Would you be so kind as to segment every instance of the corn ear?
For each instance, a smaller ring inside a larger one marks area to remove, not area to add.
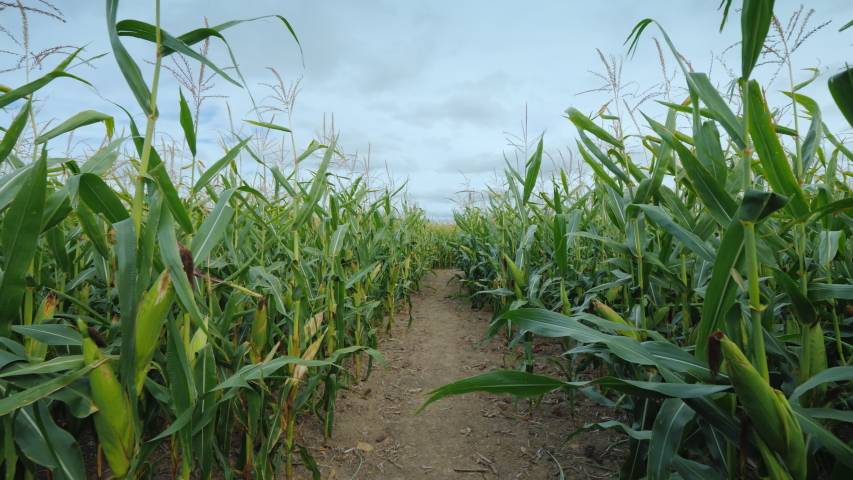
[[[823,330],[820,325],[820,322],[816,322],[813,326],[803,326],[802,333],[802,343],[803,347],[802,351],[806,358],[800,358],[800,383],[803,383],[815,375],[827,369],[827,357],[823,334]],[[811,391],[808,396],[810,405],[815,406],[824,398],[826,391],[827,385],[823,383]]]
[[[763,440],[759,436],[755,436],[756,443],[759,447],[760,452],[764,461],[764,465],[767,472],[767,478],[774,480],[792,480],[791,476],[780,463],[775,454],[771,451]]]
[[[34,318],[33,325],[38,325],[48,319],[52,318],[56,312],[57,308],[56,295],[51,291],[40,304]],[[48,349],[47,345],[29,337],[26,340],[25,347],[27,355],[39,359],[34,363],[43,362],[46,358]]]
[[[504,259],[511,274],[516,284],[520,286],[526,286],[526,281],[522,272],[512,260],[504,253]]]
[[[370,277],[371,281],[375,280],[375,279],[380,272],[382,268],[383,265],[380,263],[381,264],[377,265],[375,269],[371,272]]]
[[[313,360],[320,349],[325,336],[323,333],[319,338],[308,347],[301,357],[304,360]],[[291,381],[295,383],[302,379],[307,371],[308,367],[304,365],[297,365],[291,378]]]
[[[791,407],[783,393],[775,389],[774,391],[777,406],[780,410],[784,423],[784,427],[788,433],[787,438],[787,450],[784,455],[785,463],[793,478],[797,480],[805,480],[807,473],[806,448],[802,430],[798,420],[797,420]]]
[[[593,300],[592,303],[598,315],[603,318],[612,322],[629,326],[631,325],[616,312],[608,306],[598,301]],[[639,341],[643,341],[645,338],[644,332],[629,330],[616,330],[616,333],[629,337],[634,338]]]
[[[254,317],[251,328],[251,345],[250,356],[253,363],[259,363],[260,359],[263,357],[268,335],[267,320],[267,314],[266,301],[262,297],[257,304]]]
[[[726,360],[728,374],[738,398],[760,437],[766,442],[770,449],[782,456],[790,473],[795,480],[805,479],[806,467],[805,445],[801,428],[784,394],[774,389],[767,383],[735,344],[722,334],[718,334],[718,339]]]
[[[94,421],[97,434],[107,460],[116,477],[121,478],[127,475],[131,460],[134,456],[135,438],[130,402],[126,394],[122,390],[121,385],[109,363],[104,363],[88,373],[93,402],[99,411],[94,414]],[[83,338],[83,350],[84,360],[89,364],[102,360],[103,356],[85,323],[78,321],[78,326]]]
[[[306,338],[310,338],[314,336],[314,335],[322,324],[324,320],[324,312],[321,312],[316,315],[304,325],[304,331]]]
[[[174,301],[175,290],[171,280],[169,270],[165,269],[155,283],[154,287],[144,295],[140,304],[137,317],[135,338],[134,367],[134,377],[136,384],[137,392],[141,394],[149,366],[159,342],[160,334],[167,316]]]

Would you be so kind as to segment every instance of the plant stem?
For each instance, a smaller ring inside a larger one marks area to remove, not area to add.
[[[143,178],[148,172],[149,162],[151,154],[152,143],[157,117],[157,111],[156,102],[162,57],[160,52],[161,42],[160,13],[160,0],[156,0],[155,14],[156,36],[156,55],[150,102],[150,109],[151,113],[147,120],[146,132],[144,140],[142,153],[140,161],[139,173],[136,179],[136,187],[132,213],[137,239],[138,241],[141,231],[141,224],[143,207],[144,191],[144,182]]]
[[[760,301],[760,295],[758,277],[758,265],[756,249],[755,227],[755,223],[744,223],[745,237],[745,247],[747,266],[748,289],[750,298],[752,347],[753,359],[756,369],[769,384],[769,376],[763,336],[763,327],[761,321],[761,315],[762,307]]]

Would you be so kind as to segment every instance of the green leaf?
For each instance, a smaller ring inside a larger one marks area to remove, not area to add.
[[[540,137],[536,150],[532,157],[529,160],[526,165],[524,182],[523,203],[527,204],[538,179],[539,171],[541,166],[543,145],[543,138]]]
[[[691,460],[687,460],[680,456],[675,456],[672,460],[672,466],[681,477],[685,480],[724,480],[724,477],[720,476],[717,472],[710,467]]]
[[[242,368],[216,386],[215,390],[237,387],[248,387],[248,381],[266,378],[283,367],[291,364],[309,366],[307,367],[326,366],[333,366],[337,368],[333,361],[319,360],[305,360],[297,357],[287,356],[282,356],[257,364],[249,365]]]
[[[181,126],[183,130],[187,144],[194,158],[197,154],[196,149],[196,137],[195,128],[193,124],[193,117],[188,105],[184,97],[181,89],[179,89],[180,103],[180,113],[179,117]]]
[[[152,109],[151,100],[151,92],[146,83],[138,66],[121,42],[118,35],[117,26],[117,13],[119,0],[107,0],[106,5],[106,17],[108,34],[113,52],[120,70],[137,101],[140,107],[147,117],[157,117],[159,114]]]
[[[5,262],[3,275],[0,281],[0,337],[10,337],[12,322],[18,317],[26,285],[26,274],[33,260],[38,244],[45,201],[46,189],[46,153],[44,149],[40,158],[26,175],[20,188],[4,217],[0,237]]]
[[[700,199],[709,212],[720,225],[724,226],[729,224],[738,207],[737,204],[693,153],[676,140],[675,147],[685,172]]]
[[[841,367],[833,367],[825,370],[813,376],[794,390],[790,396],[789,399],[792,404],[798,404],[798,398],[811,389],[824,383],[833,382],[839,382],[853,380],[853,366],[845,366]]]
[[[846,236],[844,231],[837,230],[835,231],[820,231],[818,247],[814,253],[814,261],[820,264],[828,266],[830,265],[837,254],[840,244],[844,245],[846,242]]]
[[[82,345],[79,332],[75,329],[67,325],[61,324],[41,324],[39,325],[14,325],[11,329],[15,332],[32,338],[46,345],[67,345],[78,346]]]
[[[176,416],[180,416],[192,409],[197,396],[186,350],[174,318],[166,321],[168,331],[167,354],[167,370],[170,390],[174,404]],[[192,424],[184,426],[180,431],[181,441],[185,448],[184,455],[192,455],[186,449],[190,444]]]
[[[114,224],[130,218],[130,216],[124,206],[109,185],[98,176],[92,173],[86,173],[80,175],[78,191],[80,198],[94,213],[103,215],[109,222]]]
[[[80,167],[80,173],[89,173],[101,176],[105,173],[110,170],[121,152],[117,150],[129,137],[121,137],[111,142],[93,155]]]
[[[92,86],[90,83],[76,76],[60,71],[55,70],[32,82],[0,96],[0,108],[4,108],[13,102],[26,97],[45,86],[52,81],[57,78],[65,77],[73,79],[88,85]]]
[[[0,378],[12,377],[26,375],[38,375],[61,372],[71,370],[76,370],[85,367],[85,363],[82,355],[66,355],[44,362],[30,364],[6,371],[0,374]],[[79,332],[78,335],[77,333],[79,345]]]
[[[48,454],[52,457],[52,468],[55,478],[74,480],[85,480],[85,474],[82,455],[79,446],[72,435],[55,424],[45,403],[40,401],[33,407],[29,406],[21,410],[16,416],[16,432],[20,431],[17,427],[21,425],[19,421],[27,422],[28,426],[37,428],[44,441],[41,446],[43,453]]]
[[[668,341],[647,341],[640,344],[653,355],[657,362],[676,372],[683,372],[693,376],[707,383],[713,383],[711,372],[707,363],[700,360],[680,347]],[[728,380],[728,376],[722,372],[718,372],[716,378],[716,383],[726,383]]]
[[[27,405],[35,402],[61,389],[86,374],[93,369],[99,366],[109,359],[105,358],[88,365],[79,370],[67,373],[40,384],[36,386],[0,399],[0,417]]]
[[[59,190],[52,193],[47,197],[44,209],[41,230],[42,234],[47,231],[58,225],[62,222],[70,215],[73,210],[71,206],[70,191],[70,186],[67,184]]]
[[[642,209],[646,216],[672,235],[680,240],[687,247],[697,255],[712,264],[715,260],[716,254],[708,244],[700,239],[698,236],[676,224],[664,210],[658,206],[648,205],[636,205]]]
[[[744,228],[736,217],[731,222],[722,239],[714,264],[711,279],[706,291],[703,306],[702,317],[697,328],[699,329],[696,346],[696,356],[701,360],[707,360],[707,339],[714,332],[723,329],[725,314],[733,304],[737,290],[737,285],[732,276],[731,269],[737,270],[743,261]]]
[[[312,480],[322,480],[322,475],[317,464],[316,460],[310,454],[309,450],[301,444],[297,443],[297,447],[299,451],[300,457],[302,461],[305,468],[312,472]]]
[[[331,239],[329,243],[329,256],[334,258],[338,256],[343,248],[344,242],[344,238],[346,234],[349,229],[350,225],[349,223],[344,223],[337,228],[333,234]]]
[[[84,202],[79,202],[75,211],[77,218],[83,231],[91,242],[97,252],[105,259],[110,259],[110,253],[106,238],[98,223],[97,218]]]
[[[680,399],[671,398],[664,401],[655,419],[652,431],[648,457],[648,476],[650,480],[670,478],[671,464],[679,449],[686,424],[693,419],[696,413]]]
[[[138,304],[137,289],[138,268],[137,263],[137,247],[135,226],[133,219],[129,218],[114,224],[116,243],[113,248],[117,264],[116,274],[115,278],[120,309],[120,323],[122,339],[122,354],[120,360],[121,372],[132,372],[135,353],[136,320]],[[134,375],[126,374],[121,377],[124,388],[135,388]],[[149,222],[151,222],[151,215],[149,215]],[[134,397],[132,391],[130,397]]]
[[[626,41],[633,39],[629,51],[630,56],[636,49],[640,36],[644,30],[649,24],[654,23],[658,25],[665,40],[686,78],[692,101],[696,101],[696,97],[700,98],[713,113],[714,118],[722,125],[740,150],[746,148],[746,142],[742,135],[743,129],[740,122],[731,111],[727,104],[705,74],[692,72],[688,69],[668,35],[658,23],[650,19],[645,19],[638,24],[631,33]],[[701,112],[698,105],[694,105],[697,113]]]
[[[609,133],[599,126],[586,116],[572,106],[565,111],[567,118],[580,129],[588,131],[600,139],[620,149],[624,149],[624,145]]]
[[[853,67],[848,66],[846,69],[830,77],[828,81],[828,86],[833,99],[841,112],[849,124],[853,127]]]
[[[62,134],[67,133],[81,127],[92,124],[102,122],[106,125],[107,137],[112,137],[114,129],[114,117],[91,110],[86,110],[75,115],[70,118],[56,127],[36,138],[35,144],[41,144],[53,138]]]
[[[630,178],[606,155],[593,143],[580,127],[577,127],[578,134],[580,137],[583,143],[596,158],[609,170],[621,180],[626,183],[631,183]]]
[[[465,379],[446,385],[426,393],[432,396],[417,410],[416,414],[420,412],[433,402],[450,395],[457,395],[474,392],[486,392],[496,394],[509,393],[516,396],[531,397],[541,395],[565,387],[567,383],[553,378],[517,371],[497,371]]]
[[[0,144],[0,163],[5,160],[12,151],[25,127],[29,118],[28,116],[31,108],[31,102],[28,100],[15,117],[9,127],[6,131]]]
[[[750,131],[759,159],[764,171],[765,178],[775,192],[787,196],[790,200],[786,208],[794,217],[800,217],[808,215],[810,210],[807,204],[801,187],[797,181],[788,162],[787,156],[772,127],[771,116],[764,102],[760,85],[755,81],[750,81],[748,91]]]
[[[817,313],[815,308],[811,301],[804,295],[798,283],[787,273],[777,269],[771,268],[774,280],[782,287],[789,299],[792,312],[801,325],[813,325],[817,320]]]
[[[180,305],[191,315],[196,327],[203,329],[208,338],[212,341],[211,334],[204,326],[202,315],[197,305],[193,291],[193,287],[186,273],[181,259],[176,236],[174,223],[168,206],[164,203],[161,208],[160,218],[158,228],[158,236],[161,260],[170,270],[170,274]]]
[[[161,167],[164,164],[155,149],[151,149],[149,159],[150,167],[149,171],[151,175],[156,181],[160,191],[175,219],[185,232],[190,234],[194,232],[194,226],[178,193],[166,169]],[[131,134],[138,154],[141,158],[142,154],[144,141],[131,115],[125,110],[129,118]]]
[[[320,144],[314,140],[311,140],[308,147],[298,156],[295,162],[297,165],[307,158],[317,150],[323,148],[329,148],[326,146]]]
[[[536,396],[562,388],[581,388],[593,385],[599,385],[631,395],[652,398],[663,398],[669,396],[675,396],[683,398],[693,398],[728,390],[730,386],[722,386],[634,381],[610,377],[602,377],[591,381],[579,382],[565,382],[552,378],[519,371],[496,371],[462,380],[440,387],[427,393],[430,397],[416,412],[420,412],[431,403],[447,396],[476,392],[484,392],[497,394],[506,393],[522,397]]]
[[[685,72],[686,77],[688,84],[713,114],[715,118],[726,131],[732,139],[741,149],[745,148],[745,140],[743,136],[743,126],[741,120],[737,118],[730,108],[728,104],[713,85],[706,74],[703,73]]]
[[[277,130],[285,132],[291,132],[291,130],[281,126],[266,122],[246,120],[243,121],[253,125],[254,125],[270,129]]]
[[[22,452],[30,461],[48,468],[53,469],[58,466],[58,461],[51,452],[47,444],[47,435],[43,430],[36,416],[35,410],[32,405],[19,409],[15,419],[15,442]]]
[[[302,198],[302,203],[297,212],[290,227],[292,231],[298,230],[312,215],[316,206],[319,202],[324,193],[327,184],[326,173],[337,142],[337,136],[330,143],[318,168],[314,175],[314,179],[307,195]]]
[[[738,217],[741,221],[754,224],[760,222],[773,213],[784,207],[788,202],[788,198],[782,195],[772,192],[768,192],[752,189],[747,189],[744,193],[741,205],[738,212]]]
[[[610,429],[618,431],[638,440],[650,440],[652,432],[648,430],[635,430],[622,423],[615,421],[608,421],[606,422],[587,424],[575,430],[564,439],[564,444],[574,437],[589,430]]]
[[[774,0],[744,0],[741,15],[742,55],[742,77],[748,80],[760,56],[768,33],[773,15]]]
[[[216,162],[201,175],[192,190],[192,194],[196,194],[209,184],[218,173],[235,159],[240,152],[241,149],[250,141],[251,137],[249,137],[240,142],[226,153],[226,155]]]
[[[242,85],[229,76],[206,57],[200,54],[181,41],[170,34],[161,28],[160,31],[160,37],[161,45],[200,62],[212,69],[215,73],[234,85],[242,88]],[[122,20],[115,25],[116,31],[118,36],[130,36],[156,43],[157,39],[157,30],[155,26],[138,20]],[[211,35],[216,36],[225,41],[224,37],[217,33]]]
[[[32,171],[35,164],[30,164],[23,167],[17,168],[6,174],[0,177],[0,210],[5,209],[12,201],[20,190],[22,185],[26,182],[29,177],[25,174]]]
[[[810,125],[801,147],[802,155],[801,163],[803,172],[807,172],[819,147],[820,142],[823,138],[823,124],[821,111],[817,102],[805,95],[794,93],[793,98],[804,107],[812,117]],[[796,171],[797,179],[801,179],[802,175]],[[792,97],[791,92],[784,92],[787,96]]]
[[[579,152],[586,163],[593,169],[596,178],[600,179],[615,190],[619,190],[621,187],[613,178],[609,176],[596,160],[589,155],[583,147],[579,140],[577,143]]]
[[[799,422],[804,433],[813,436],[834,456],[836,460],[849,468],[853,468],[853,449],[811,417],[806,409],[792,402],[791,406],[795,417]],[[831,370],[822,372],[825,373]]]
[[[198,232],[193,238],[190,245],[190,249],[193,255],[195,266],[199,265],[206,260],[212,249],[218,245],[220,240],[224,234],[226,229],[230,223],[235,211],[228,203],[235,189],[229,189],[222,193],[213,210],[207,217],[199,228]]]
[[[656,358],[633,338],[617,335],[608,334],[581,324],[578,320],[594,321],[601,328],[609,328],[614,331],[626,329],[626,325],[611,322],[590,314],[579,314],[572,317],[568,317],[559,313],[541,309],[518,309],[511,311],[507,311],[492,323],[490,334],[495,327],[501,328],[501,320],[510,320],[521,328],[536,334],[554,338],[571,337],[578,341],[585,343],[604,343],[612,350],[613,354],[629,362],[645,365],[656,365]]]

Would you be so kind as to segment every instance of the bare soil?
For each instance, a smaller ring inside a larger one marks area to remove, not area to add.
[[[451,382],[498,369],[513,369],[520,351],[508,351],[502,338],[495,338],[476,350],[471,350],[483,337],[490,320],[490,313],[471,309],[458,295],[459,283],[452,270],[439,270],[425,281],[423,292],[413,297],[413,324],[406,330],[407,315],[397,313],[393,336],[384,335],[380,340],[380,349],[389,367],[387,371],[376,369],[367,381],[353,387],[357,393],[342,391],[337,403],[334,437],[324,444],[321,423],[312,417],[302,425],[299,432],[301,442],[310,447],[323,473],[323,479],[403,479],[422,478],[551,479],[560,478],[560,467],[566,479],[607,478],[615,473],[627,453],[626,437],[609,430],[590,431],[565,442],[567,435],[586,424],[621,419],[614,410],[595,404],[578,393],[572,417],[569,400],[563,392],[547,394],[538,409],[528,412],[529,402],[523,398],[514,406],[512,396],[478,393],[449,397],[432,404],[419,414],[414,413],[424,402],[426,392]],[[537,354],[558,357],[562,352],[561,346],[547,339],[537,339]],[[543,360],[536,365],[535,373],[563,379],[559,369]],[[311,477],[302,469],[303,478]]]

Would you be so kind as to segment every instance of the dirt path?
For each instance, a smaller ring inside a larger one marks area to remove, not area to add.
[[[610,431],[583,434],[562,445],[566,436],[584,424],[617,419],[611,410],[594,404],[577,394],[574,419],[564,393],[548,394],[539,408],[528,414],[526,400],[520,401],[516,410],[509,395],[472,394],[450,397],[432,404],[416,417],[413,412],[425,401],[424,393],[451,382],[497,369],[513,368],[513,356],[497,337],[476,351],[470,349],[482,339],[490,318],[490,313],[473,310],[459,298],[448,298],[458,291],[458,283],[451,270],[440,270],[428,278],[422,293],[414,297],[412,329],[406,330],[406,315],[398,314],[393,338],[382,336],[380,347],[389,367],[387,371],[375,369],[368,381],[354,387],[360,394],[343,391],[337,403],[334,437],[324,448],[320,423],[312,417],[300,430],[303,442],[311,447],[325,479],[409,479],[414,478],[457,479],[473,478],[502,479],[529,478],[538,479],[559,478],[558,461],[566,478],[607,478],[618,467],[627,451],[627,445],[619,442],[621,437]],[[562,378],[556,368],[543,361],[537,363],[536,373]],[[545,356],[560,355],[561,349],[555,344],[537,345],[537,351]]]

